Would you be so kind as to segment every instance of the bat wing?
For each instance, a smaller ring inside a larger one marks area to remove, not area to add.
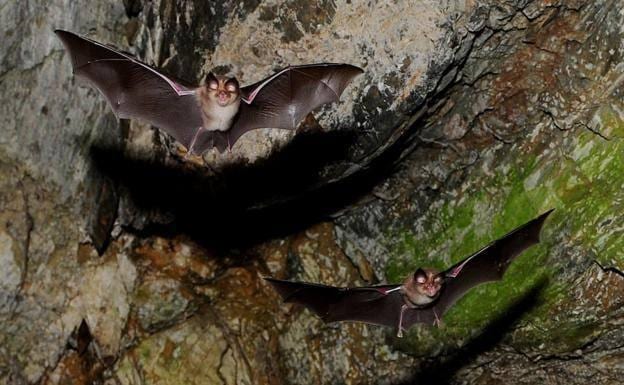
[[[398,290],[391,290],[397,288],[401,285],[392,285],[354,288],[346,288],[299,282],[295,282],[266,278],[286,302],[301,304],[319,316],[324,322],[347,321],[357,321],[366,323],[396,327],[399,321],[400,309],[404,302]]]
[[[70,55],[74,72],[78,76],[86,79],[94,85],[106,98],[116,115],[121,118],[138,118],[162,129],[188,148],[202,124],[201,110],[195,96],[195,90],[185,86],[131,56],[94,41],[63,30],[54,31],[63,43]]]
[[[266,79],[241,89],[243,98],[237,118],[228,132],[228,145],[233,145],[242,135],[251,130],[259,128],[270,128],[295,129],[304,117],[314,109],[324,104],[338,101],[346,86],[358,75],[364,71],[354,65],[325,63],[287,67]]]
[[[447,279],[440,297],[433,307],[425,310],[432,313],[429,317],[441,316],[458,300],[472,288],[483,283],[500,280],[514,258],[533,245],[539,243],[539,235],[545,220],[552,211],[552,209],[527,223],[515,229],[501,238],[493,242],[479,251],[451,267],[443,273]],[[412,318],[408,318],[407,328]],[[427,316],[421,313],[420,317]]]

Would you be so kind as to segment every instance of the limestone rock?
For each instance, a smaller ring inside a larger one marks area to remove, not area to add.
[[[622,6],[616,1],[377,1],[229,1],[164,0],[84,1],[44,0],[37,2],[8,2],[0,8],[0,264],[0,384],[81,384],[204,383],[247,384],[555,383],[616,383],[622,376],[622,218],[624,111]],[[296,134],[267,128],[245,135],[230,153],[208,152],[203,159],[184,159],[170,137],[140,122],[117,122],[100,94],[72,77],[69,60],[52,32],[56,28],[71,30],[124,49],[178,77],[198,83],[209,70],[235,75],[248,84],[285,65],[322,61],[349,62],[367,71],[347,89],[340,102],[313,112]],[[502,282],[477,288],[448,313],[441,329],[417,326],[401,341],[389,329],[357,324],[326,325],[308,311],[282,302],[262,278],[266,275],[346,286],[398,281],[419,265],[443,267],[465,256],[519,224],[552,207],[556,209],[544,228],[542,244],[519,257]],[[88,342],[82,352],[73,342],[83,321],[89,326]]]

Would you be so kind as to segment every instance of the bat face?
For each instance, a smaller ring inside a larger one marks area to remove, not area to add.
[[[233,121],[239,110],[241,99],[241,95],[238,81],[234,78],[229,78],[222,76],[217,76],[211,73],[207,77],[205,85],[198,88],[197,95],[202,114],[203,127],[207,130],[212,131],[227,131],[231,126]]]
[[[234,78],[229,78],[222,76],[217,76],[211,73],[207,77],[205,86],[203,88],[205,97],[222,107],[226,107],[239,100],[240,96],[240,91],[238,81]]]
[[[436,270],[419,268],[415,273],[407,277],[402,286],[402,290],[401,291],[408,306],[413,307],[421,307],[429,304],[436,300],[440,293],[444,282],[442,277]]]

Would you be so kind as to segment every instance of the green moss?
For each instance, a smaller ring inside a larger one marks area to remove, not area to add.
[[[550,342],[562,349],[572,349],[586,343],[596,326],[572,314],[562,323],[552,321],[552,308],[579,300],[570,296],[570,281],[559,281],[557,262],[567,264],[549,256],[556,243],[555,234],[565,234],[567,245],[588,249],[602,263],[624,269],[624,239],[616,224],[624,208],[624,140],[618,138],[624,131],[624,124],[611,109],[603,107],[598,117],[603,131],[611,134],[612,140],[605,140],[582,127],[559,148],[514,148],[492,171],[496,175],[486,174],[480,167],[475,169],[458,197],[433,204],[431,209],[415,228],[424,230],[400,229],[388,236],[395,241],[390,247],[393,257],[387,267],[387,276],[390,281],[400,281],[418,266],[429,266],[441,269],[468,256],[493,240],[551,208],[556,208],[543,229],[541,244],[528,250],[516,259],[501,282],[492,283],[475,288],[456,304],[444,317],[445,327],[439,330],[430,328],[415,328],[401,345],[416,354],[431,354],[435,351],[452,347],[457,339],[478,333],[494,320],[503,316],[507,310],[543,280],[553,281],[538,292],[536,305],[522,316],[522,320],[529,320],[544,332],[524,333],[525,342],[535,345],[537,337],[541,342]]]
[[[142,343],[144,344],[139,345],[138,349],[139,355],[140,356],[142,360],[146,361],[152,356],[152,352],[151,345],[146,343]]]

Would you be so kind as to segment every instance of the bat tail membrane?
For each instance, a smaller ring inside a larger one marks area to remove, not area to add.
[[[188,151],[197,155],[201,155],[206,151],[214,147],[221,153],[222,153],[229,148],[229,132],[215,131],[211,131],[200,127],[198,130],[193,142]]]

